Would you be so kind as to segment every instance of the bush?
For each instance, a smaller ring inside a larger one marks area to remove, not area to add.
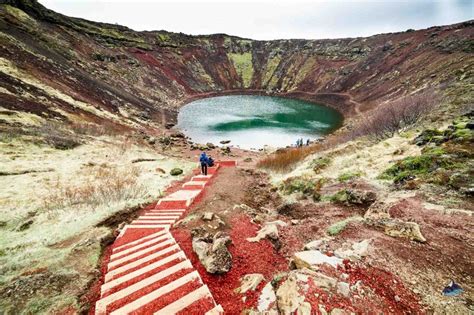
[[[432,90],[428,90],[422,93],[406,96],[394,101],[379,106],[370,113],[367,118],[359,122],[359,123],[353,131],[354,137],[365,136],[373,137],[377,140],[382,140],[391,137],[402,129],[413,125],[418,122],[429,113],[440,103],[436,93]]]

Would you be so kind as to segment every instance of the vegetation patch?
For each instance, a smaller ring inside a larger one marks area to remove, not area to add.
[[[362,176],[362,173],[360,172],[347,172],[342,174],[338,177],[338,181],[342,182],[346,182]]]
[[[415,138],[414,142],[419,145],[425,146],[420,156],[409,156],[391,166],[380,175],[378,178],[392,180],[396,184],[404,184],[417,178],[429,183],[440,185],[449,186],[453,188],[464,192],[468,194],[472,194],[474,183],[472,179],[474,174],[474,167],[472,159],[474,156],[472,148],[473,136],[472,123],[470,120],[473,116],[470,113],[457,120],[444,131],[434,130],[423,131],[420,135]]]
[[[246,88],[250,86],[253,75],[253,70],[252,55],[249,51],[244,53],[228,53],[229,58],[233,63],[234,67],[239,75],[242,79],[243,85]]]
[[[324,169],[331,163],[331,159],[328,157],[320,157],[316,159],[315,159],[311,162],[310,166],[314,171],[317,174],[321,172]]]
[[[363,220],[362,218],[358,216],[353,216],[355,217],[350,217],[341,221],[339,221],[335,223],[328,227],[326,231],[328,235],[333,236],[335,236],[341,233],[347,226],[350,222],[357,222]]]
[[[287,179],[281,184],[279,188],[282,193],[287,195],[299,192],[306,196],[313,198],[316,201],[320,199],[320,194],[319,192],[323,184],[322,180],[315,181],[309,178],[305,177],[292,177]]]

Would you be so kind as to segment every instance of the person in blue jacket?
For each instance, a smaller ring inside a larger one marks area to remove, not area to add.
[[[201,166],[201,170],[202,174],[207,175],[207,169],[209,160],[205,152],[202,152],[199,159]]]

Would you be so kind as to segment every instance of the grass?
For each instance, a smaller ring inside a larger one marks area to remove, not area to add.
[[[290,171],[295,164],[301,161],[308,156],[320,149],[316,146],[308,146],[306,147],[296,148],[292,148],[286,149],[282,151],[278,151],[260,160],[257,165],[260,168],[266,169],[274,171],[283,173],[284,172]]]
[[[328,157],[319,157],[321,158],[314,159],[311,163],[310,165],[313,169],[316,174],[320,173],[321,171],[327,167],[331,163],[331,159]]]
[[[94,205],[105,204],[125,199],[143,198],[147,195],[147,191],[146,187],[138,182],[140,171],[138,167],[131,166],[125,169],[110,168],[106,165],[100,165],[89,170],[90,178],[87,182],[79,185],[57,181],[50,196],[45,196],[43,200],[45,209],[62,208],[78,204]]]

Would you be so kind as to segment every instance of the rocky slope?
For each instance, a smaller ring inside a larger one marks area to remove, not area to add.
[[[2,125],[12,127],[41,124],[44,119],[55,119],[69,124],[77,122],[94,122],[109,126],[158,126],[175,121],[177,108],[188,100],[211,94],[222,94],[236,92],[277,94],[314,100],[335,107],[348,116],[404,94],[432,86],[442,89],[444,94],[453,96],[451,104],[457,107],[466,105],[472,98],[472,84],[474,57],[474,22],[470,21],[459,24],[414,31],[378,35],[366,38],[353,38],[330,40],[286,40],[258,41],[220,34],[205,36],[193,36],[163,31],[137,32],[122,26],[99,23],[64,16],[47,9],[34,0],[6,0],[0,7],[0,92]]]

